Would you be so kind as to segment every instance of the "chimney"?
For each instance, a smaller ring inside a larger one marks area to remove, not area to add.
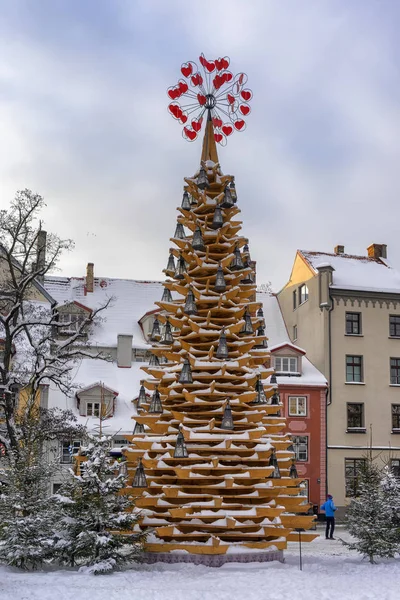
[[[86,280],[86,293],[91,292],[89,293],[93,293],[94,289],[94,263],[88,263],[87,265]]]
[[[368,257],[376,259],[382,258],[386,259],[387,257],[387,245],[385,244],[371,244],[367,249]]]
[[[118,334],[117,339],[117,363],[118,367],[123,368],[131,368],[132,364],[132,347],[133,335],[123,334]]]
[[[37,238],[37,258],[35,268],[36,271],[44,270],[46,263],[46,246],[47,232],[43,230],[39,230]],[[40,283],[44,283],[44,272],[38,274],[36,278]]]
[[[334,249],[334,253],[337,255],[341,255],[344,254],[345,248],[343,245],[336,245]]]

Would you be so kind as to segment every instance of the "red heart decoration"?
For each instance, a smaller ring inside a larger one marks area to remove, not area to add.
[[[200,131],[202,124],[202,119],[203,121],[202,117],[200,120],[192,120],[191,124],[194,131],[196,132]]]
[[[204,68],[207,61],[204,56],[204,54],[203,54],[199,57],[199,61]]]
[[[221,119],[218,117],[214,117],[212,120],[215,128],[220,128],[222,125],[222,119]]]
[[[202,85],[203,81],[203,79],[200,73],[196,73],[196,74],[192,76],[191,81],[194,87],[195,86]]]
[[[180,95],[181,95],[187,92],[188,91],[188,87],[187,83],[182,80],[181,79],[178,83],[178,88]]]
[[[231,72],[227,71],[223,74],[224,80],[224,81],[228,83],[228,82],[232,81],[233,77],[233,74]]]
[[[242,90],[241,92],[241,96],[245,101],[249,101],[252,97],[252,93],[251,90]]]
[[[234,123],[235,128],[239,131],[241,131],[245,125],[245,122],[246,121],[238,119],[240,120],[236,120]]]
[[[188,119],[188,115],[183,113],[182,113],[180,117],[180,121],[183,125],[184,124],[186,123]]]
[[[219,143],[222,141],[223,137],[221,133],[215,133],[214,131],[214,137],[216,142]]]
[[[204,68],[210,73],[214,71],[215,69],[215,62],[210,61],[205,61]]]
[[[245,116],[249,114],[251,110],[250,108],[251,107],[246,104],[243,104],[239,106],[239,111]]]
[[[181,107],[177,104],[170,104],[168,107],[168,109],[175,118],[178,119],[182,116],[182,112]]]
[[[206,97],[202,94],[199,93],[197,96],[199,104],[201,105],[205,105],[206,103]]]
[[[227,94],[227,99],[229,103],[229,104],[233,104],[235,102],[235,98],[231,94]]]
[[[173,100],[175,100],[179,95],[179,91],[174,87],[170,87],[167,91],[168,96]]]
[[[197,134],[195,131],[188,129],[190,128],[184,127],[184,132],[188,138],[192,141],[197,138]]]
[[[224,57],[222,60],[223,68],[226,69],[229,67],[230,61],[228,57]]]
[[[229,59],[226,57],[222,58],[220,58],[215,60],[215,64],[218,71],[220,71],[229,67]]]
[[[187,78],[192,74],[193,70],[192,64],[189,62],[190,63],[186,63],[182,64],[181,69],[183,76]]]
[[[222,132],[227,136],[231,135],[233,131],[233,127],[229,124],[224,124],[221,129],[222,129]]]
[[[216,90],[219,90],[222,85],[223,85],[224,81],[224,77],[217,74],[214,78],[213,80],[213,84]]]

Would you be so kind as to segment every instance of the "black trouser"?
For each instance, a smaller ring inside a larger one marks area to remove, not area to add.
[[[326,517],[326,538],[332,538],[333,536],[334,531],[335,527],[335,518],[333,517]]]

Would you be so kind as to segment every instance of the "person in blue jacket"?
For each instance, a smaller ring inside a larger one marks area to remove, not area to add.
[[[321,510],[325,511],[326,519],[326,539],[330,539],[334,540],[333,535],[335,527],[335,519],[334,514],[337,508],[334,504],[332,495],[328,494],[326,502],[321,506]]]

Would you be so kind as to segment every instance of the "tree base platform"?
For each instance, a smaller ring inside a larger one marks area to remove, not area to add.
[[[284,562],[283,550],[273,550],[262,552],[245,552],[226,554],[191,554],[184,552],[161,553],[145,552],[140,556],[139,561],[146,564],[153,564],[160,562],[171,564],[180,563],[191,563],[197,565],[203,565],[211,567],[219,567],[227,563],[245,563],[268,562],[275,561]]]

